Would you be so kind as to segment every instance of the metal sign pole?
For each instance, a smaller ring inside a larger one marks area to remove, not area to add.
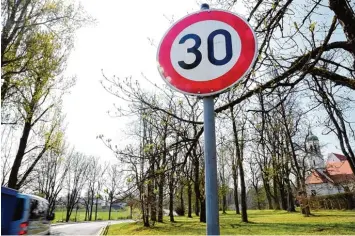
[[[211,95],[210,97],[203,97],[204,111],[204,145],[205,167],[205,175],[206,215],[207,231],[207,235],[220,235],[219,224],[219,213],[218,198],[217,175],[216,145],[215,126],[214,99]],[[201,5],[201,10],[209,10],[209,5],[205,3]]]
[[[219,235],[219,213],[218,200],[217,177],[216,145],[214,109],[214,101],[213,97],[203,97],[204,111],[204,145],[205,167],[205,182],[206,204],[206,215],[207,231],[207,235]]]

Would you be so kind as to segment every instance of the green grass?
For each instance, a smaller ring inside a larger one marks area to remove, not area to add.
[[[309,217],[304,217],[300,212],[290,213],[284,211],[264,210],[248,210],[248,216],[250,223],[241,223],[240,216],[231,211],[226,214],[220,214],[220,228],[221,234],[227,235],[244,234],[252,234],[287,235],[295,234],[297,235],[306,234],[321,235],[319,234],[336,235],[355,235],[355,211],[342,211],[338,210],[326,211],[312,211],[313,216]],[[108,231],[108,235],[198,235],[202,235],[206,234],[206,224],[199,222],[199,218],[195,216],[191,219],[186,217],[175,217],[176,223],[170,223],[168,217],[164,218],[165,223],[155,223],[155,225],[149,228],[144,227],[141,222],[135,223],[130,223],[111,225]]]
[[[118,211],[112,210],[111,215],[111,220],[123,219],[127,219],[130,215],[130,211],[128,207],[124,209]],[[66,210],[64,209],[57,209],[55,212],[55,219],[51,222],[55,223],[65,221],[66,214]],[[108,210],[106,211],[98,211],[97,214],[97,219],[100,220],[108,220],[109,213]],[[77,211],[77,221],[84,221],[85,217],[85,210],[81,209]],[[75,209],[71,215],[70,220],[71,221],[75,221]],[[92,220],[96,219],[95,218],[95,210],[94,208],[92,216]]]

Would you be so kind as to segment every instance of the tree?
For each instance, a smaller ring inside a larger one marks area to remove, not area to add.
[[[93,220],[92,219],[93,210],[94,204],[94,199],[97,199],[96,200],[95,221],[97,217],[97,203],[100,196],[100,192],[102,185],[103,176],[106,170],[105,166],[100,164],[100,159],[96,157],[91,156],[88,161],[89,161],[89,166],[87,172],[87,180],[89,195],[89,199],[88,199],[90,207],[89,221]]]
[[[83,187],[86,181],[88,175],[88,171],[90,167],[89,163],[85,155],[75,152],[67,159],[66,163],[68,171],[65,181],[67,194],[66,195],[66,222],[68,222],[74,208],[77,204],[80,198]]]
[[[217,146],[218,146],[217,156],[218,160],[219,178],[219,194],[222,198],[222,213],[226,215],[227,207],[227,195],[229,191],[229,176],[227,172],[227,168],[226,167],[228,162],[227,155],[228,155],[227,148],[225,144],[226,143],[224,137],[225,136],[221,136],[220,141]]]
[[[106,173],[108,180],[105,184],[106,188],[105,191],[107,195],[108,193],[109,211],[109,220],[111,220],[111,215],[112,205],[114,201],[120,193],[122,190],[122,184],[123,180],[122,175],[122,169],[121,171],[118,164],[114,164],[108,167],[108,171]]]
[[[34,34],[32,39],[37,41],[37,46],[41,53],[39,54],[34,66],[33,70],[28,72],[28,78],[32,83],[21,91],[20,95],[22,97],[20,105],[18,108],[23,121],[23,129],[16,156],[11,171],[8,185],[9,187],[18,189],[21,185],[18,179],[18,176],[22,161],[25,155],[41,146],[32,148],[28,150],[28,141],[32,130],[37,126],[43,123],[42,119],[51,109],[55,108],[55,104],[59,101],[55,98],[51,99],[51,93],[54,88],[60,86],[60,81],[54,78],[61,69],[62,60],[59,51],[61,50],[60,45],[56,43],[50,34]],[[57,125],[58,122],[55,121],[51,128],[50,126],[48,131],[43,130],[42,132],[48,133],[51,135],[45,135],[45,138],[41,152],[37,156],[36,160],[41,158],[46,151],[51,148],[51,142],[53,131]]]
[[[259,184],[260,180],[260,172],[258,168],[255,168],[256,165],[257,167],[256,163],[253,163],[250,159],[249,161],[250,170],[251,178],[250,176],[252,186],[254,189],[257,201],[257,207],[260,211],[261,209],[260,192],[260,188]]]
[[[252,67],[251,71],[246,77],[244,84],[244,92],[237,98],[215,109],[217,113],[227,110],[231,106],[238,104],[264,90],[269,92],[280,85],[290,91],[308,75],[316,76],[320,76],[334,84],[347,87],[351,89],[355,89],[353,69],[349,68],[354,66],[354,36],[352,26],[355,21],[354,13],[352,9],[354,5],[344,0],[340,1],[334,0],[330,1],[328,6],[321,3],[321,1],[313,1],[304,3],[300,9],[297,1],[289,0],[284,2],[264,1],[263,2],[257,1],[254,3],[246,5],[248,20],[252,25],[257,34],[260,43],[257,60]],[[334,58],[330,61],[333,65],[344,66],[351,73],[340,71],[336,73],[319,67],[319,63],[328,60],[323,56],[330,52],[335,51],[343,51],[337,56],[341,63],[339,64]],[[263,76],[263,69],[275,65],[279,74],[267,77]],[[223,8],[233,9],[235,1],[225,1],[220,4]],[[335,33],[337,28],[343,32],[342,37],[337,37],[337,40],[330,41],[330,39]],[[288,13],[298,11],[299,18],[295,19],[293,14]],[[324,16],[317,18],[317,24],[313,19],[318,13]],[[327,28],[317,29],[318,25],[323,25]],[[339,20],[341,29],[337,23]],[[290,22],[289,26],[284,22]],[[299,43],[305,40],[305,44]],[[333,19],[330,23],[328,19]],[[343,37],[347,39],[342,41]],[[348,56],[352,56],[351,60]]]
[[[171,221],[173,217],[174,194],[176,190],[175,183],[179,181],[175,176],[177,171],[181,171],[186,163],[189,156],[194,156],[195,174],[198,181],[195,181],[195,188],[200,194],[200,188],[201,182],[199,179],[201,174],[199,162],[195,161],[201,157],[201,149],[195,150],[190,146],[184,155],[179,156],[180,150],[186,150],[186,144],[193,141],[196,146],[196,140],[189,137],[193,132],[189,132],[189,124],[201,124],[203,123],[194,121],[190,123],[188,119],[190,114],[186,114],[183,105],[184,101],[187,101],[193,113],[197,113],[196,109],[197,99],[194,106],[187,98],[183,99],[170,90],[161,94],[151,94],[143,90],[136,80],[135,84],[129,77],[123,81],[118,78],[114,78],[110,79],[105,77],[103,84],[104,88],[110,93],[117,97],[130,103],[128,109],[117,108],[116,116],[136,115],[137,119],[135,125],[139,129],[134,131],[131,137],[137,137],[137,142],[127,146],[124,150],[120,150],[112,145],[110,139],[103,140],[103,136],[98,137],[104,141],[105,145],[113,151],[121,162],[128,164],[129,168],[132,172],[131,176],[135,183],[139,196],[143,220],[145,226],[150,226],[149,218],[154,222],[156,218],[155,213],[156,205],[158,205],[157,220],[162,222],[163,218],[163,205],[165,184],[168,183],[170,211]],[[204,196],[197,196],[197,203],[203,205],[204,203],[199,201]],[[155,186],[157,186],[157,190],[158,202],[156,199]],[[188,121],[182,126],[178,121]],[[203,220],[204,212],[201,219]]]
[[[15,141],[15,137],[14,139],[15,133],[15,127],[8,125],[9,126],[4,126],[2,127],[1,140],[1,151],[2,155],[1,158],[2,182],[2,186],[3,186],[7,185],[8,177],[10,173],[11,169],[11,163],[13,160],[12,156],[13,148]]]
[[[10,101],[8,100],[17,96],[18,93],[31,82],[28,78],[27,73],[31,72],[34,67],[39,68],[40,66],[36,62],[41,55],[41,47],[37,43],[37,38],[33,35],[40,34],[46,35],[55,32],[52,36],[63,45],[65,44],[65,54],[69,53],[70,49],[72,48],[73,38],[75,31],[84,24],[93,21],[85,13],[80,5],[68,4],[64,1],[60,0],[51,1],[41,0],[37,1],[25,0],[14,1],[10,0],[1,0],[2,10],[1,54],[2,81],[1,90],[1,96],[2,106]]]
[[[60,150],[48,152],[40,161],[36,170],[37,179],[38,185],[34,190],[39,193],[43,195],[43,197],[47,199],[49,203],[49,212],[53,213],[55,209],[55,204],[58,197],[63,188],[63,181],[66,177],[69,167],[66,162],[73,154],[73,150],[65,150],[64,144]]]
[[[352,95],[355,93],[346,89],[343,93],[342,89],[336,88],[333,84],[324,82],[315,75],[310,83],[309,89],[313,92],[313,97],[319,105],[320,103],[323,108],[328,116],[324,119],[325,132],[326,134],[330,133],[334,133],[339,141],[340,147],[344,155],[346,156],[352,170],[355,174],[355,157],[354,150],[355,138],[355,134],[350,117],[346,117],[348,111],[353,111],[350,106],[345,104],[349,102],[354,102],[354,100],[346,95],[347,92]]]
[[[29,182],[28,178],[38,162],[46,152],[52,149],[53,140],[58,139],[58,133],[53,133],[57,122],[49,122],[45,120],[53,121],[46,116],[61,111],[61,98],[64,92],[73,84],[73,79],[60,77],[65,67],[65,63],[72,47],[74,32],[85,23],[91,21],[86,15],[81,7],[74,4],[67,4],[62,0],[50,1],[41,0],[37,1],[21,0],[17,1],[7,0],[2,0],[2,24],[1,41],[2,45],[1,52],[2,84],[1,83],[2,124],[10,124],[22,129],[19,139],[18,147],[9,176],[8,186],[17,189]],[[32,164],[22,173],[24,158],[31,159]],[[29,147],[29,141],[35,139],[39,143],[33,147]],[[47,125],[44,123],[52,123]]]

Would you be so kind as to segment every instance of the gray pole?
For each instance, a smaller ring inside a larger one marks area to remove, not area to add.
[[[216,146],[214,110],[214,101],[213,97],[206,97],[203,99],[204,109],[204,145],[205,167],[205,181],[206,203],[206,213],[207,231],[207,235],[219,235],[219,213],[218,200],[217,177],[217,171],[216,150]]]
[[[219,213],[218,200],[217,177],[217,171],[216,148],[215,123],[214,102],[214,98],[212,96],[203,98],[204,110],[204,145],[205,167],[205,182],[206,204],[206,215],[207,231],[207,235],[220,235],[219,226]],[[209,10],[209,5],[205,3],[201,5],[201,10]]]

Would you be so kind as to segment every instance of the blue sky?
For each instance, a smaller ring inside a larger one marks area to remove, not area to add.
[[[77,33],[75,44],[75,49],[70,56],[68,63],[67,75],[76,75],[78,84],[71,90],[71,94],[65,96],[64,103],[64,112],[66,116],[68,141],[75,146],[77,150],[89,155],[99,156],[108,160],[114,160],[112,153],[95,137],[101,133],[110,138],[119,145],[127,143],[124,131],[129,120],[124,118],[116,119],[108,117],[107,111],[113,109],[113,103],[118,103],[118,100],[104,90],[99,81],[103,79],[102,70],[108,76],[115,75],[122,78],[130,76],[138,80],[142,79],[142,73],[155,83],[160,84],[164,83],[160,76],[156,67],[156,47],[164,34],[171,24],[169,20],[176,20],[191,12],[199,10],[200,4],[194,0],[173,0],[165,1],[161,0],[137,1],[81,0],[82,4],[88,13],[97,19],[97,24],[80,29]],[[324,154],[337,150],[333,143],[337,142],[335,138],[320,136],[320,142],[324,144],[329,143],[323,151]],[[316,134],[320,135],[321,130],[316,128]],[[153,45],[149,42],[148,38],[153,40]],[[235,11],[243,16],[243,12]]]
[[[71,90],[71,94],[65,96],[64,103],[64,111],[67,115],[65,120],[68,124],[67,131],[68,140],[76,149],[89,155],[100,156],[105,159],[112,159],[113,155],[96,137],[99,133],[111,138],[122,146],[125,142],[124,132],[128,119],[113,119],[108,116],[107,111],[113,109],[113,103],[117,104],[118,100],[104,90],[99,81],[103,79],[102,71],[108,76],[116,75],[123,78],[129,76],[139,80],[142,79],[141,72],[157,84],[164,84],[156,67],[156,47],[151,44],[148,38],[153,39],[155,45],[158,45],[161,38],[170,25],[169,20],[176,20],[193,11],[199,10],[199,4],[192,0],[161,1],[157,0],[145,1],[133,1],[83,0],[81,2],[87,12],[97,20],[97,24],[80,29],[77,33],[75,44],[75,50],[71,53],[68,63],[67,75],[76,75],[78,84]]]

